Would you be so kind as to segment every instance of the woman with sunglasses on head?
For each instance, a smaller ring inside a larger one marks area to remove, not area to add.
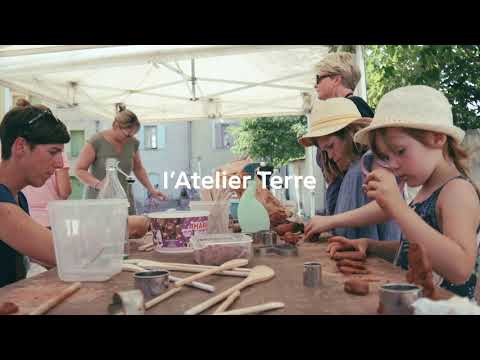
[[[29,206],[27,200],[21,190],[28,186],[41,187],[59,169],[63,166],[62,153],[64,149],[64,144],[70,142],[70,136],[67,129],[63,123],[55,117],[49,109],[42,105],[31,106],[24,103],[23,106],[16,106],[5,115],[0,125],[0,138],[2,145],[2,160],[0,164],[0,288],[26,277],[27,269],[27,256],[47,267],[55,266],[55,255],[52,234],[50,230],[34,221],[29,215]]]
[[[153,187],[149,179],[146,171],[141,161],[139,149],[139,142],[134,136],[139,130],[141,125],[136,115],[122,104],[118,106],[118,111],[112,125],[112,128],[101,132],[93,136],[83,148],[78,159],[75,170],[77,177],[85,184],[89,186],[86,197],[89,199],[96,199],[101,188],[106,174],[105,166],[107,158],[115,158],[120,161],[119,166],[122,171],[128,174],[132,171],[140,182],[147,190],[151,195],[161,200],[166,198],[164,194]],[[127,185],[126,177],[122,176],[118,177],[128,197],[130,204],[134,204],[133,195]],[[129,209],[129,214],[134,215],[134,208],[132,205]]]
[[[28,186],[22,191],[26,197],[29,205],[30,216],[40,224],[48,228],[50,227],[48,212],[47,208],[48,202],[58,200],[67,200],[72,191],[71,180],[70,180],[68,159],[67,158],[65,152],[62,152],[62,167],[55,170],[55,173],[47,180],[43,186],[38,188],[32,186]],[[16,107],[27,107],[32,105],[27,100],[23,99],[19,99],[16,103]]]
[[[48,268],[55,266],[56,262],[52,232],[34,220],[29,215],[29,205],[27,199],[22,191],[26,186],[41,187],[52,177],[56,170],[63,168],[63,157],[64,145],[70,141],[70,136],[66,127],[48,108],[42,105],[29,105],[24,102],[7,112],[0,124],[1,157],[0,168],[0,288],[25,278],[27,273],[28,257]],[[144,217],[141,221],[129,216],[128,229],[130,238],[144,236],[148,228],[148,221]]]

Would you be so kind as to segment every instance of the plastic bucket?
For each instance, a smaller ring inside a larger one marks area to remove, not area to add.
[[[190,244],[190,238],[197,233],[207,233],[209,218],[209,213],[205,211],[168,211],[164,212],[146,214],[151,220],[151,224],[153,236],[153,240],[155,244],[155,251],[162,253],[184,253],[193,251]]]
[[[105,281],[122,270],[125,235],[127,229],[128,201],[119,199],[104,199],[102,200],[71,200],[53,201],[48,204],[48,212],[53,235],[58,275],[62,281]]]

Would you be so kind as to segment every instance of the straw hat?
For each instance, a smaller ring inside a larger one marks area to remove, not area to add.
[[[324,100],[315,100],[310,117],[310,125],[308,133],[299,139],[299,143],[306,147],[314,145],[313,140],[314,138],[332,134],[344,128],[362,117],[356,106],[351,100],[341,97]]]
[[[416,86],[408,86],[399,88],[392,91],[383,96],[378,105],[371,125],[359,131],[355,134],[354,141],[361,144],[369,145],[369,139],[368,134],[371,130],[390,127],[403,127],[431,131],[445,134],[451,137],[460,144],[464,138],[465,132],[461,129],[453,125],[453,118],[451,106],[446,97],[439,91],[427,86],[418,85]]]

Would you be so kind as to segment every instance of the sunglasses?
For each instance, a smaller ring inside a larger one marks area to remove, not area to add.
[[[317,73],[316,78],[316,86],[320,85],[318,84],[325,78],[333,76],[329,74],[327,75],[318,75]]]
[[[34,117],[32,119],[25,123],[25,129],[24,133],[27,137],[28,136],[32,135],[31,130],[35,128],[35,124],[39,123],[38,121],[46,115],[49,115],[55,122],[55,128],[58,124],[62,124],[60,120],[52,113],[50,109],[46,109],[48,110],[41,110],[41,112]]]
[[[54,116],[50,109],[46,109],[48,110],[42,110],[41,113],[40,113],[32,119],[27,122],[27,126],[31,126],[37,121],[44,116],[48,114],[49,115],[58,123],[60,123],[60,120]]]

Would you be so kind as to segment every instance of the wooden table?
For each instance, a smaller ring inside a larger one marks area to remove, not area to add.
[[[261,257],[254,257],[248,266],[264,264],[275,270],[275,277],[267,282],[256,284],[241,291],[241,295],[229,309],[233,309],[261,304],[267,302],[285,302],[285,308],[269,312],[268,314],[283,315],[376,314],[378,303],[378,288],[386,282],[405,282],[405,272],[380,258],[368,258],[367,265],[372,272],[372,277],[381,278],[380,282],[370,282],[370,293],[366,296],[357,296],[345,293],[343,284],[347,277],[337,272],[334,261],[329,258],[325,251],[326,244],[316,244],[308,243],[299,247],[299,257],[282,257],[274,254]],[[99,283],[83,282],[81,289],[56,307],[48,312],[52,315],[99,315],[108,314],[108,306],[112,301],[114,292],[134,289],[133,273],[122,272],[108,281]],[[0,289],[0,302],[11,301],[17,304],[20,309],[19,314],[25,314],[47,300],[69,284],[59,280],[56,269],[49,271]],[[213,294],[192,288],[186,288],[177,294],[147,311],[148,315],[173,315],[179,314],[241,281],[244,278],[213,275],[200,281],[216,286],[217,291]],[[303,263],[309,261],[319,261],[322,265],[322,287],[314,290],[303,286]],[[133,252],[130,257],[169,262],[193,263],[193,254],[168,255],[151,252]],[[190,273],[171,272],[174,276],[185,277]],[[217,305],[202,314],[209,314],[215,310]]]

